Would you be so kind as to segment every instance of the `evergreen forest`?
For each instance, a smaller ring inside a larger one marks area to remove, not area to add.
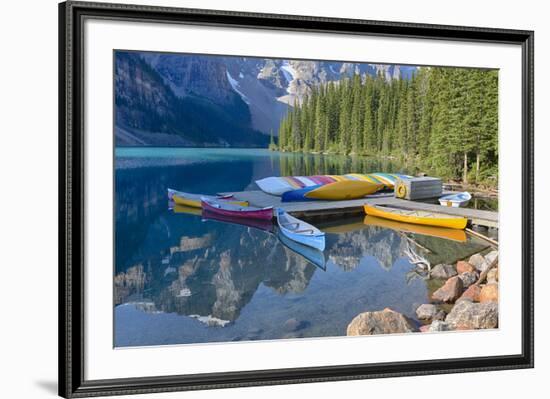
[[[361,156],[394,157],[432,175],[465,183],[496,186],[498,177],[498,70],[439,67],[420,67],[410,79],[385,80],[382,76],[355,76],[338,81],[332,81],[315,88],[298,104],[290,108],[286,116],[281,122],[277,141],[272,137],[270,148],[275,150],[310,153],[331,153]]]

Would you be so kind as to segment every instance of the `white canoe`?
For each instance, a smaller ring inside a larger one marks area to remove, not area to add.
[[[277,209],[276,214],[278,223],[281,233],[290,239],[307,246],[323,251],[325,248],[325,233],[313,226],[305,222],[290,215],[281,209]]]
[[[472,197],[470,193],[466,192],[460,192],[462,193],[451,194],[440,197],[439,200],[440,205],[450,207],[462,207],[466,206]]]

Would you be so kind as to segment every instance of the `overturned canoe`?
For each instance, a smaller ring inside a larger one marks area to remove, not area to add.
[[[459,217],[436,213],[417,210],[414,211],[380,206],[364,205],[364,210],[367,215],[379,217],[400,222],[430,226],[444,227],[449,228],[463,230],[467,224],[467,219],[463,217]]]
[[[188,193],[171,189],[168,189],[168,198],[178,205],[192,207],[197,208],[201,208],[201,198],[203,197],[209,199],[221,201],[226,201],[232,204],[244,206],[248,206],[250,204],[246,201],[240,201],[234,198],[233,195],[218,195],[214,196]]]
[[[201,201],[202,210],[206,211],[224,216],[240,218],[271,220],[273,217],[273,207],[259,208],[255,207],[243,206],[232,204],[227,201],[221,202],[223,201],[213,200],[202,196]]]
[[[281,209],[277,209],[276,212],[277,220],[280,232],[288,238],[304,245],[323,251],[325,247],[325,233],[324,233],[315,227],[305,222],[290,215]]]
[[[304,196],[309,199],[334,200],[348,200],[361,198],[374,193],[384,188],[384,185],[380,183],[373,183],[368,181],[354,180],[344,180],[322,186],[306,193]]]
[[[322,185],[314,185],[316,186],[305,187],[300,189],[284,192],[281,196],[281,201],[284,202],[309,201],[313,199],[309,198],[305,195],[316,189],[323,187]]]
[[[296,176],[268,177],[255,181],[261,190],[269,194],[279,196],[288,191],[296,190],[308,187],[320,185],[322,186],[333,183],[343,181],[364,181],[376,184],[382,184],[385,189],[393,189],[397,179],[411,178],[411,176],[400,174],[378,173],[361,174],[357,173],[351,173],[343,175],[326,175]]]

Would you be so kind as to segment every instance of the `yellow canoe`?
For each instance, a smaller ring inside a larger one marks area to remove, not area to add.
[[[364,210],[367,215],[374,216],[395,221],[421,225],[430,226],[443,227],[462,230],[467,226],[467,219],[465,218],[430,212],[422,211],[414,211],[378,206],[364,205]]]
[[[175,213],[179,213],[193,215],[200,216],[202,215],[202,211],[200,208],[181,205],[176,204],[173,208],[173,212]]]
[[[327,200],[347,200],[361,198],[378,191],[384,187],[384,185],[367,181],[353,180],[342,180],[322,186],[305,194],[305,198]]]
[[[201,208],[201,196],[199,195],[190,195],[186,196],[173,194],[172,198],[175,204],[182,206],[197,208]],[[225,202],[236,205],[245,206],[249,205],[248,201],[241,201],[229,199],[216,199],[216,200]],[[211,196],[202,196],[207,198]],[[210,198],[215,199],[215,196]]]
[[[364,219],[364,225],[386,228],[405,233],[410,233],[446,239],[461,242],[465,242],[467,238],[466,233],[462,230],[431,226],[414,224],[399,222],[374,216],[366,215]]]

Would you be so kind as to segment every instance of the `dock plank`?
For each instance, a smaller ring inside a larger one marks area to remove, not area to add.
[[[390,206],[408,210],[418,210],[441,213],[456,216],[461,216],[469,219],[471,223],[488,227],[498,227],[498,213],[496,212],[466,208],[460,208],[444,207],[437,204],[399,199],[395,198],[393,193],[379,193],[360,199],[340,201],[315,201],[293,202],[282,202],[281,197],[268,194],[259,190],[232,193],[237,199],[249,202],[251,206],[262,207],[279,207],[296,216],[313,216],[351,214],[362,213],[364,204]]]

